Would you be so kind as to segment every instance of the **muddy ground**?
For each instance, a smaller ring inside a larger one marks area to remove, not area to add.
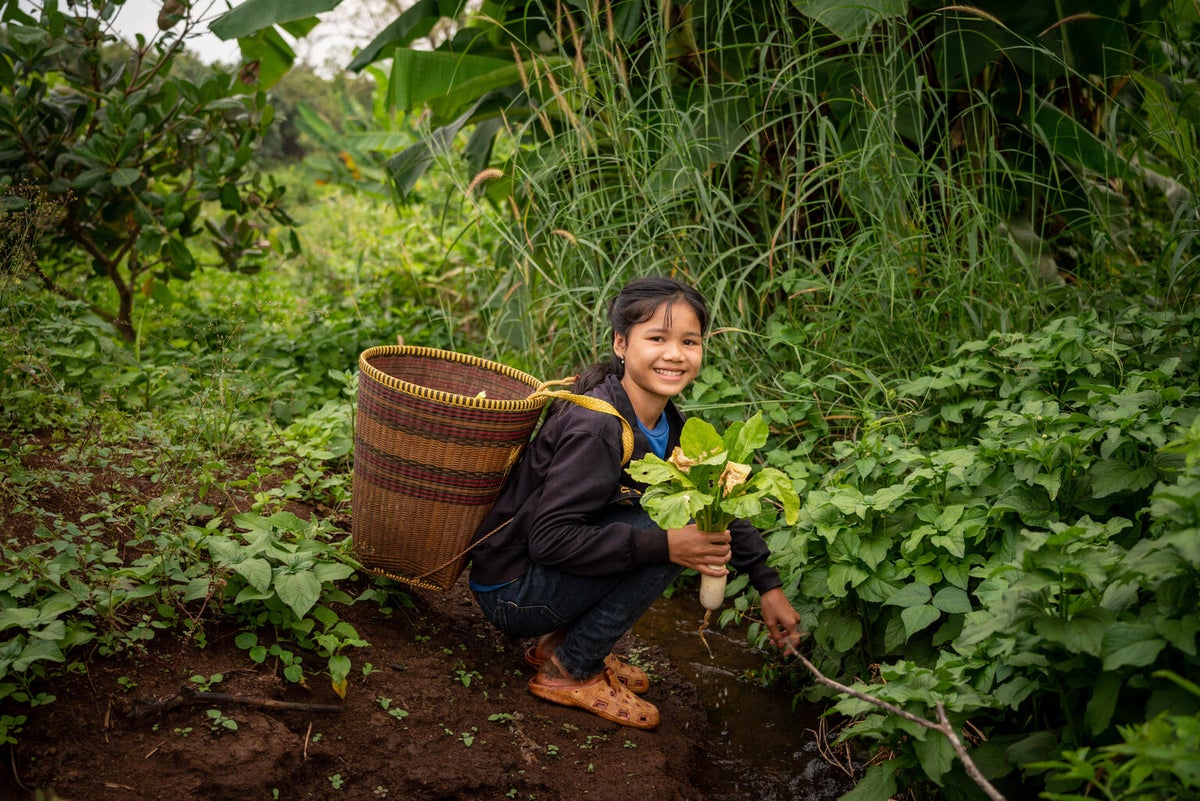
[[[159,636],[144,655],[87,660],[87,670],[54,687],[58,700],[38,710],[25,727],[0,784],[0,799],[27,799],[35,795],[85,801],[128,799],[218,800],[281,799],[585,799],[626,801],[631,797],[659,799],[705,799],[705,794],[689,782],[710,732],[691,686],[680,680],[663,653],[630,642],[656,679],[647,697],[659,706],[663,719],[658,731],[644,732],[611,724],[587,713],[546,704],[529,694],[524,684],[532,674],[521,658],[523,644],[505,639],[484,626],[461,581],[449,594],[414,594],[415,607],[384,617],[369,603],[340,610],[372,646],[355,655],[357,665],[370,661],[371,673],[354,672],[344,701],[336,696],[323,676],[313,674],[306,689],[286,682],[274,661],[254,667],[233,641],[235,630],[210,632],[207,647]],[[237,699],[202,702],[179,695],[191,676],[224,677],[208,689]],[[276,701],[323,706],[309,710],[269,708]],[[214,709],[238,726],[227,730],[209,715]]]
[[[525,686],[532,673],[521,657],[527,642],[506,639],[484,623],[465,586],[465,576],[448,592],[405,590],[412,604],[383,611],[377,603],[361,602],[336,609],[370,645],[352,652],[354,667],[344,700],[334,693],[315,656],[306,661],[310,674],[305,687],[286,681],[277,659],[254,665],[234,642],[237,630],[214,619],[197,639],[161,630],[143,649],[107,656],[95,648],[74,654],[80,667],[46,687],[57,699],[38,708],[0,709],[30,715],[14,746],[0,746],[0,801],[36,799],[214,801],[293,799],[476,801],[486,799],[628,801],[632,798],[701,801],[710,797],[700,785],[708,757],[729,733],[715,732],[694,687],[660,646],[628,636],[618,649],[648,670],[654,682],[646,697],[661,709],[661,726],[650,732],[621,727],[582,711],[551,705],[532,696]],[[69,520],[78,520],[95,506],[85,488],[42,493],[37,508]],[[38,520],[0,507],[4,541],[14,544],[33,542]],[[348,593],[355,596],[375,579],[347,580]],[[331,511],[293,507],[302,518]],[[156,488],[129,486],[127,492],[157,494]],[[194,697],[196,691],[217,693],[224,697]],[[114,476],[94,477],[108,487]],[[33,460],[58,461],[44,452]],[[339,528],[350,530],[349,519],[339,519]]]

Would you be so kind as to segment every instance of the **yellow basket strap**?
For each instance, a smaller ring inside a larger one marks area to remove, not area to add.
[[[634,438],[631,426],[625,418],[609,403],[601,399],[590,396],[576,394],[565,390],[547,390],[546,387],[573,384],[573,378],[542,383],[529,397],[533,398],[542,397],[565,400],[585,408],[611,415],[617,418],[622,426],[622,465],[627,464],[633,455]]]

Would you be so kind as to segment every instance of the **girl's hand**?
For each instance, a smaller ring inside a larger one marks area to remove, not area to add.
[[[701,532],[693,522],[681,528],[667,530],[670,561],[675,564],[694,569],[703,574],[718,577],[729,573],[724,566],[731,557],[730,541],[731,537],[729,530],[719,533]]]
[[[800,615],[791,605],[781,588],[776,587],[762,594],[761,599],[762,616],[769,636],[777,647],[785,648],[789,646],[795,649],[804,633],[799,627]]]

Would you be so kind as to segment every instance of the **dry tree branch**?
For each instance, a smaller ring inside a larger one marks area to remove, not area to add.
[[[214,692],[195,691],[184,685],[175,696],[149,701],[141,699],[136,700],[132,717],[140,717],[153,713],[160,713],[181,706],[207,703],[212,704],[229,703],[266,709],[338,714],[344,711],[344,707],[337,705],[300,702],[290,702],[273,699]]]
[[[944,706],[940,701],[936,703],[938,722],[933,722],[886,702],[830,679],[823,674],[789,642],[785,651],[795,656],[810,672],[818,682],[836,691],[864,701],[911,722],[940,733],[946,737],[954,751],[961,761],[969,777],[981,788],[991,801],[1006,801],[1005,797],[986,779],[970,757],[966,749],[947,716]]]

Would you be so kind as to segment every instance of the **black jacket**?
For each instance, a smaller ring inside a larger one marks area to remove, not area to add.
[[[491,512],[484,518],[473,539],[471,581],[484,585],[502,584],[522,576],[531,562],[579,575],[603,575],[628,571],[640,565],[670,562],[666,532],[657,526],[639,529],[624,523],[594,524],[610,504],[635,502],[645,487],[628,476],[621,462],[621,426],[615,416],[559,401],[515,467]],[[766,564],[769,551],[759,531],[746,521],[738,520],[730,525],[733,555],[729,566],[748,575],[753,586],[762,593],[781,584],[777,572]],[[640,429],[628,395],[616,377],[610,377],[586,394],[608,401],[628,421],[634,432],[633,460],[649,452],[649,442]],[[667,453],[678,444],[684,418],[670,402],[665,409],[670,430]],[[511,522],[487,536],[510,517]]]

